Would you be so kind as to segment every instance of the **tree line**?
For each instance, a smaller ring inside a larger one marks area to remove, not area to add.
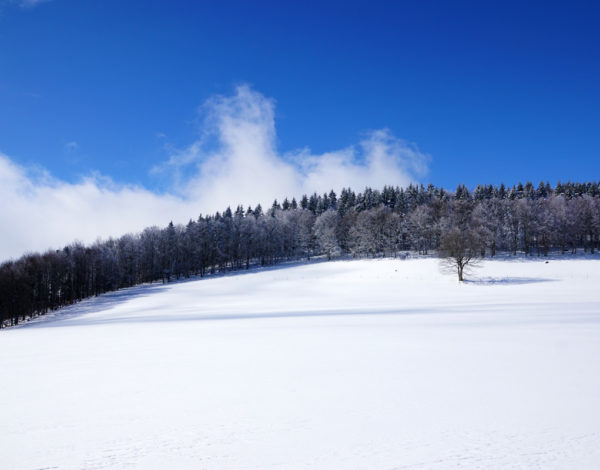
[[[434,186],[412,185],[405,188],[386,186],[381,191],[368,188],[359,193],[344,188],[339,196],[333,191],[280,202],[275,200],[269,209],[242,207],[191,220],[185,225],[168,224],[165,228],[149,227],[136,234],[129,234],[88,245],[73,243],[59,250],[28,254],[0,265],[0,327],[16,325],[21,321],[98,294],[142,283],[163,282],[221,271],[247,269],[254,265],[269,265],[283,261],[322,256],[332,257],[347,254],[357,257],[396,256],[399,252],[414,251],[422,254],[468,244],[470,251],[477,250],[479,256],[494,256],[499,252],[543,256],[554,250],[574,253],[579,249],[593,253],[600,248],[600,183],[559,183],[554,187],[542,182],[537,187],[530,183],[511,186],[478,186],[472,191],[460,184],[453,193]]]

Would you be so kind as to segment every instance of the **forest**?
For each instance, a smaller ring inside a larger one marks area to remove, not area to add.
[[[600,248],[600,183],[559,183],[554,187],[542,181],[537,187],[529,182],[511,187],[480,185],[471,191],[461,184],[453,193],[434,186],[412,185],[405,188],[386,186],[381,191],[368,188],[359,193],[344,188],[338,196],[334,191],[275,202],[265,211],[261,206],[231,209],[212,215],[200,216],[184,225],[168,224],[165,228],[149,227],[136,234],[129,234],[88,245],[76,242],[57,250],[28,254],[0,265],[0,327],[13,326],[25,320],[91,296],[142,283],[163,282],[211,273],[242,269],[319,256],[331,258],[343,255],[357,257],[394,257],[401,253],[437,254],[452,239],[468,240],[481,257],[493,257],[500,253],[529,256],[546,256],[549,252],[574,253],[579,250],[593,253]]]

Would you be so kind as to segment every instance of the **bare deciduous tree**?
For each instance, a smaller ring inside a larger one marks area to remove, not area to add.
[[[440,245],[439,252],[442,257],[442,261],[445,266],[456,271],[458,276],[458,280],[463,282],[465,270],[468,266],[474,266],[481,258],[481,249],[482,243],[477,233],[469,229],[465,230],[460,230],[457,228],[451,228],[443,237]]]

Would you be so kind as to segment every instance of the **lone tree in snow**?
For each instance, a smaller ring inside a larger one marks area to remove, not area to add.
[[[482,241],[476,232],[470,229],[462,230],[455,228],[451,228],[443,237],[440,244],[439,252],[445,266],[457,272],[459,281],[463,281],[463,275],[466,267],[475,265],[480,261],[482,253]]]

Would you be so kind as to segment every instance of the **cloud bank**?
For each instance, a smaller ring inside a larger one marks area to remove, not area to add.
[[[106,176],[92,175],[74,184],[59,180],[46,173],[33,172],[15,163],[7,156],[0,153],[0,196],[5,203],[0,208],[0,225],[1,229],[0,260],[19,256],[25,252],[59,248],[74,240],[90,243],[97,239],[139,231],[149,225],[165,225],[170,220],[182,223],[203,213],[212,213],[230,206],[263,204],[268,205],[275,199],[351,187],[356,190],[369,186],[379,188],[386,184],[404,186],[424,175],[427,170],[428,156],[420,152],[416,146],[394,137],[388,129],[369,131],[357,145],[318,155],[312,153],[308,148],[285,154],[278,153],[276,146],[275,102],[247,86],[239,86],[231,96],[214,96],[200,108],[201,122],[199,139],[185,148],[172,151],[166,161],[151,171],[170,178],[170,192],[156,193],[142,187],[116,183]]]

